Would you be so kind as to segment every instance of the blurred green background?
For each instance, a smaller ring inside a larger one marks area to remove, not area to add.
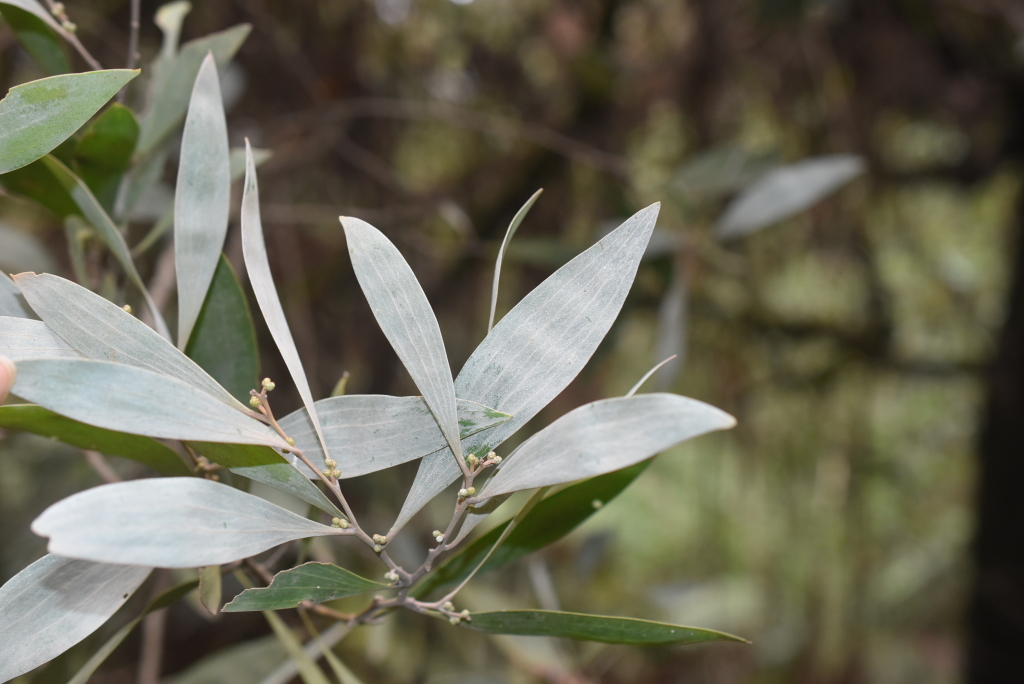
[[[1022,185],[1024,10],[1011,0],[571,0],[221,0],[197,3],[185,23],[184,40],[249,21],[255,28],[223,80],[233,146],[248,138],[274,155],[259,171],[264,223],[275,277],[316,397],[325,397],[345,370],[349,393],[417,393],[370,314],[349,265],[338,214],[359,216],[383,230],[406,255],[436,309],[455,370],[485,334],[494,256],[512,214],[538,188],[545,188],[505,259],[499,316],[552,271],[638,209],[661,200],[659,231],[618,322],[584,373],[535,421],[538,428],[585,401],[621,394],[669,350],[685,360],[647,385],[701,399],[735,414],[739,427],[665,452],[631,488],[565,541],[478,583],[464,598],[468,608],[547,607],[657,619],[731,631],[754,644],[642,649],[477,635],[409,615],[352,635],[338,651],[365,682],[656,682],[943,683],[963,680],[979,436],[986,395],[985,374],[1004,320]],[[9,434],[0,441],[0,580],[14,574],[43,551],[27,525],[48,503],[100,481],[75,449],[30,436]],[[868,172],[798,217],[735,240],[716,240],[713,226],[730,196],[771,164],[834,152],[863,156]],[[0,195],[0,266],[7,271],[71,272],[61,221],[14,197]],[[269,633],[261,618],[230,615],[213,622],[183,604],[166,618],[162,675],[169,678],[225,645]],[[83,41],[106,67],[124,64],[129,10],[124,0],[81,0],[67,4]],[[411,466],[347,482],[350,501],[380,530],[394,519],[416,470]],[[130,638],[92,682],[157,681],[136,667],[150,629]],[[447,511],[447,500],[425,510],[394,544],[398,557],[417,559]],[[43,75],[5,29],[0,29],[0,82],[5,88]],[[260,329],[264,373],[278,381],[278,414],[300,405],[265,330]],[[111,630],[106,629],[25,682],[63,682]],[[245,660],[252,667],[178,682],[261,680],[275,646],[258,641]],[[143,65],[160,48],[153,1],[143,2]],[[314,545],[314,556],[376,571],[364,556]],[[225,250],[243,275],[237,224]],[[143,269],[158,281],[162,258],[156,249]],[[134,463],[110,461],[121,474],[133,476]]]

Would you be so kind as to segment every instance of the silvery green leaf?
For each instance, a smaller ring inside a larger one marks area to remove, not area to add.
[[[192,6],[188,0],[179,0],[159,6],[154,18],[154,22],[161,30],[164,36],[160,58],[171,59],[176,54],[183,22],[186,16],[190,13]]]
[[[527,440],[508,456],[504,464],[481,489],[480,496],[487,497],[562,483],[604,474],[633,465],[681,442],[709,432],[733,427],[736,421],[725,412],[699,401],[671,394],[659,393],[596,401],[573,410]]]
[[[458,427],[456,397],[452,376],[439,326],[424,292],[408,264],[394,245],[376,228],[356,218],[341,217],[355,274],[378,323],[423,396],[457,460],[463,457]]]
[[[666,363],[664,369],[658,377],[657,385],[659,389],[666,390],[672,387],[682,369],[685,362],[687,340],[688,306],[689,298],[687,276],[681,263],[676,263],[673,267],[671,280],[667,291],[659,304],[656,342],[655,349],[655,359],[659,361],[671,357],[675,357]]]
[[[493,328],[496,310],[499,284],[502,263],[505,251],[528,212],[543,191],[543,189],[539,189],[533,194],[514,216],[508,228],[499,250],[496,260],[493,278],[492,291],[488,328],[488,332]]]
[[[478,455],[496,447],[526,423],[563,390],[586,364],[612,325],[628,293],[660,210],[659,203],[645,208],[551,275],[528,295],[494,327],[465,364],[455,381],[457,395],[513,415],[511,420],[470,437],[463,449]],[[418,511],[460,474],[450,456],[440,452],[424,457],[409,495],[388,536],[393,536]]]
[[[321,445],[326,445],[309,384],[280,302],[270,269],[260,216],[258,184],[252,148],[246,139],[247,162],[241,211],[241,229],[244,260],[251,284],[262,314],[308,412]]]
[[[28,359],[18,362],[18,375],[12,393],[59,414],[87,424],[112,430],[166,439],[265,445],[286,449],[290,446],[270,427],[244,415],[205,393],[179,380],[143,369],[116,363],[84,359]]]
[[[35,319],[36,317],[26,303],[23,296],[20,291],[11,279],[5,273],[0,273],[0,316],[7,317],[15,317],[27,319]],[[3,335],[2,328],[0,328],[0,336]]]
[[[174,239],[179,311],[178,348],[185,349],[204,301],[218,263],[227,231],[231,185],[227,129],[216,65],[210,52],[204,60],[196,78],[184,127],[174,203]]]
[[[136,154],[142,156],[147,154],[175,128],[186,114],[193,86],[201,65],[208,53],[212,52],[219,70],[223,70],[251,31],[251,25],[242,24],[186,43],[173,58],[162,64],[154,83],[150,101],[140,122],[140,133]]]
[[[0,174],[20,168],[44,156],[73,134],[77,130],[129,81],[138,75],[139,71],[119,69],[60,75],[34,81],[13,87],[0,103]]]
[[[189,568],[223,564],[251,556],[283,543],[297,539],[338,534],[340,530],[313,522],[257,497],[213,481],[192,477],[147,479],[104,485],[75,494],[47,508],[32,524],[32,531],[49,539],[49,552],[68,557],[103,562],[175,568]]]
[[[43,322],[26,318],[2,316],[0,320],[0,354],[18,362],[24,359],[37,358],[84,358]]]
[[[47,155],[42,162],[62,187],[72,198],[84,217],[92,226],[125,270],[129,278],[142,294],[154,320],[157,331],[165,339],[170,340],[170,333],[158,308],[153,301],[140,276],[134,263],[123,235],[89,189],[87,185],[60,161],[51,155]]]
[[[281,463],[246,467],[231,468],[231,472],[275,488],[290,494],[326,512],[332,516],[339,516],[343,515],[330,501],[315,484],[309,481],[306,475],[300,472],[297,467],[289,463]]]
[[[343,478],[354,477],[398,465],[446,448],[446,442],[434,418],[421,397],[396,397],[384,395],[344,395],[315,402],[332,459],[337,462]],[[305,410],[301,409],[278,421],[286,434],[295,440],[297,446],[317,467],[324,468],[324,455]],[[511,416],[467,400],[457,400],[460,434],[463,439],[482,430],[509,420]],[[314,475],[297,459],[295,465],[309,476]]]
[[[244,177],[246,169],[246,152],[245,148],[233,147],[230,150],[229,162],[230,168],[230,175],[232,181],[238,180]],[[272,151],[267,149],[253,148],[252,150],[255,167],[258,168],[272,157]]]
[[[121,607],[150,573],[150,568],[131,565],[109,565],[48,555],[28,566],[0,588],[0,680],[5,682],[49,661],[73,646],[93,632]]]
[[[807,159],[771,170],[750,185],[731,202],[718,222],[716,233],[719,238],[730,238],[746,235],[789,217],[809,207],[862,173],[865,167],[861,157],[847,154],[838,154]]]
[[[87,358],[113,362],[145,369],[178,379],[244,413],[251,412],[195,363],[166,340],[131,314],[104,298],[77,284],[54,275],[25,273],[14,277],[28,302],[52,330],[72,348]]]

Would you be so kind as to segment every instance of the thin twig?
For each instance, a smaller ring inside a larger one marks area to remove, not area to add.
[[[138,47],[138,43],[140,27],[140,8],[141,0],[131,0],[130,7],[130,30],[127,63],[126,68],[130,70],[134,68],[139,58]]]
[[[85,450],[84,452],[88,463],[99,476],[107,483],[114,483],[122,481],[122,480],[106,461],[102,454],[96,451],[90,450]]]

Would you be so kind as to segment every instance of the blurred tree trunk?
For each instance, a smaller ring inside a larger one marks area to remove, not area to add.
[[[990,372],[988,404],[981,431],[977,529],[974,552],[976,577],[969,617],[967,681],[974,684],[1024,683],[1024,199],[1023,195],[1018,204],[1015,254],[1007,315]]]

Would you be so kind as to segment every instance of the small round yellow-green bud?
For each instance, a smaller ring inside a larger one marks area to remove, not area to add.
[[[443,604],[443,606],[444,610],[449,611],[454,611],[454,606],[452,602],[448,601]]]
[[[465,488],[463,488],[458,491],[458,497],[462,498],[466,498],[469,494],[469,490]]]
[[[603,507],[603,502],[599,499],[594,499],[591,504],[594,509],[597,510]]]
[[[488,452],[487,457],[489,459],[493,459],[497,457],[497,454],[493,450]]]
[[[385,579],[389,581],[389,582],[393,582],[398,581],[399,578],[397,573],[392,570],[384,574]]]
[[[342,475],[342,471],[337,469],[335,469],[331,471],[331,476],[336,479],[340,477]]]
[[[349,522],[347,520],[341,519],[339,525],[340,528],[344,529],[348,529],[350,526]]]
[[[382,545],[378,543],[374,545],[373,549],[375,553],[381,553],[383,549]]]
[[[251,396],[249,403],[252,407],[257,408],[262,405],[262,400],[257,396]]]
[[[295,440],[292,438],[289,437],[285,440],[290,446],[294,446],[295,444]]]
[[[77,30],[77,25],[72,22],[68,20],[64,20],[61,24],[62,28],[69,33],[75,33]]]
[[[341,527],[341,519],[340,519],[336,517],[331,519],[332,527],[338,528]]]
[[[457,626],[461,621],[460,617],[456,616],[451,616],[449,619],[450,624],[454,626]]]
[[[495,454],[489,458],[493,461],[492,462],[496,464],[501,462],[503,458]]]
[[[476,490],[475,487],[469,487],[469,488],[464,491],[466,491],[468,496],[472,496],[476,494]]]
[[[376,544],[380,544],[382,545],[387,543],[387,537],[379,534],[375,534],[371,536],[373,540]]]
[[[126,313],[131,314],[132,312],[132,308],[129,304],[125,304],[122,308]]]
[[[264,378],[261,383],[261,385],[264,389],[268,391],[272,391],[277,385],[269,378]]]
[[[321,471],[324,477],[326,478],[330,478],[332,473],[332,471],[328,470],[323,470],[325,471]]]
[[[469,619],[470,615],[470,611],[468,610],[465,610],[461,611],[460,616],[463,619]]]
[[[331,469],[335,468],[337,466],[337,462],[332,459],[328,458],[325,461],[326,466]]]
[[[444,534],[439,531],[434,531],[433,535],[435,539],[436,542],[439,543],[443,542],[445,538]]]
[[[468,464],[473,468],[477,466],[479,462],[479,458],[474,454],[470,454],[466,459]]]

